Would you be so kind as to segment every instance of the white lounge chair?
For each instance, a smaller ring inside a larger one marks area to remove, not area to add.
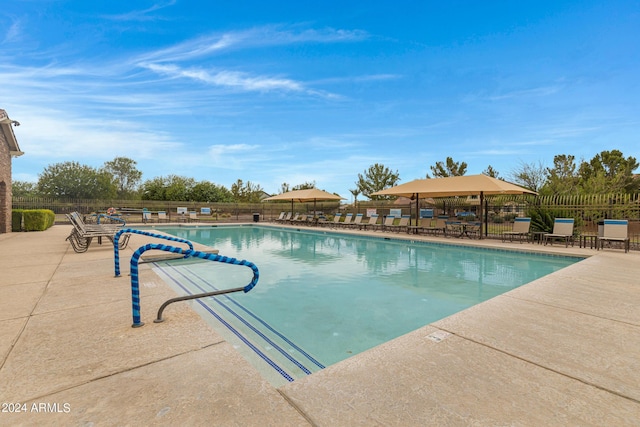
[[[384,220],[383,223],[377,226],[374,226],[374,230],[380,229],[381,231],[385,231],[387,227],[389,227],[393,226],[393,222],[395,221],[395,217],[392,215],[387,215]]]
[[[354,218],[352,222],[349,224],[349,228],[359,228],[362,222],[363,216],[363,214],[361,213],[357,213]]]
[[[71,233],[65,240],[68,240],[75,252],[80,253],[86,252],[95,237],[100,245],[103,237],[107,238],[113,243],[115,234],[125,226],[124,220],[121,225],[101,224],[86,224],[79,213],[75,212],[71,214],[65,214],[73,226]],[[130,236],[127,233],[119,242],[119,248],[124,249],[127,245]]]
[[[377,221],[378,223],[379,214],[372,214],[369,218],[367,223],[362,223],[359,225],[359,229],[363,229],[366,230],[370,229],[374,229],[378,226]]]
[[[605,219],[604,222],[602,236],[597,238],[597,245],[598,250],[604,248],[604,243],[618,242],[622,243],[626,254],[629,251],[630,241],[628,234],[628,220],[621,220]]]
[[[396,232],[399,232],[403,230],[407,230],[409,225],[410,215],[402,215],[400,219],[398,224],[394,224],[387,226],[385,224],[385,230],[392,230]]]
[[[168,217],[167,219],[166,211],[158,211],[158,222],[168,222]]]
[[[568,247],[570,241],[573,247],[574,243],[574,239],[573,235],[574,229],[574,218],[556,218],[554,221],[554,225],[552,233],[545,233],[543,236],[543,240],[545,245],[550,242],[552,244],[554,240],[563,240],[565,243],[565,247]]]
[[[511,231],[507,231],[502,233],[502,240],[504,243],[508,237],[511,243],[516,236],[521,244],[524,237],[529,241],[530,233],[531,217],[522,217],[520,218],[515,218],[514,220],[513,227]]]
[[[282,223],[290,221],[290,220],[292,216],[292,212],[287,212],[282,219],[277,219],[276,222],[278,222]]]
[[[449,218],[445,215],[439,215],[436,219],[435,226],[429,226],[421,227],[417,230],[425,231],[427,234],[432,233],[435,235],[439,233],[445,233],[446,227],[446,223]]]
[[[346,213],[345,218],[343,222],[339,223],[339,226],[347,228],[348,227],[352,224],[353,214],[354,213]]]
[[[342,218],[342,214],[340,213],[336,213],[334,216],[333,221],[329,222],[328,222],[331,228],[336,227],[340,224],[340,219]]]

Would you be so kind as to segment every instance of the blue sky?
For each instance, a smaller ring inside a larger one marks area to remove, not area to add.
[[[350,199],[358,175],[377,162],[399,172],[402,183],[425,176],[433,164],[448,157],[468,163],[468,174],[480,173],[490,164],[505,178],[522,163],[551,164],[555,154],[571,154],[588,160],[603,150],[617,149],[640,160],[640,1],[319,1],[109,1],[13,0],[0,7],[0,107],[22,125],[14,129],[24,156],[13,159],[13,179],[37,182],[38,174],[50,164],[72,160],[97,167],[119,155],[136,160],[145,180],[174,173],[230,187],[238,178],[261,186],[266,192],[277,193],[283,181],[293,185],[315,181],[318,187]]]

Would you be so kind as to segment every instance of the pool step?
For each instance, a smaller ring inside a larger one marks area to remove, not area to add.
[[[242,305],[242,293],[221,295],[194,300],[194,306],[225,339],[238,347],[242,354],[252,359],[256,359],[264,365],[265,369],[272,370],[287,381],[298,379],[324,368],[324,365],[303,349],[298,346],[290,339],[282,334]],[[179,288],[180,294],[191,294],[209,292],[221,289],[213,284],[214,280],[207,279],[202,272],[198,273],[182,266],[170,265],[166,263],[158,263],[158,274],[174,288]]]

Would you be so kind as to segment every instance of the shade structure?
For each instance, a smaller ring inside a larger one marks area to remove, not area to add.
[[[344,200],[341,196],[330,193],[320,189],[312,188],[313,189],[296,190],[283,193],[278,195],[263,199],[263,201],[291,201],[293,212],[293,202],[314,202],[314,216],[316,209],[316,203],[319,199],[320,201],[333,200]]]
[[[488,195],[513,194],[531,194],[536,195],[537,193],[517,185],[482,174],[470,175],[428,179],[420,179],[412,181],[393,187],[373,193],[371,195],[404,196],[418,199],[421,197],[432,197],[432,198],[476,195],[480,195],[480,216],[482,219],[483,202],[484,196]],[[486,231],[486,217],[485,219],[485,233]]]
[[[470,175],[428,179],[419,179],[380,191],[371,194],[374,195],[386,195],[410,197],[415,197],[416,194],[426,197],[447,197],[477,195],[481,194],[485,195],[512,194],[538,194],[523,187],[482,174]]]

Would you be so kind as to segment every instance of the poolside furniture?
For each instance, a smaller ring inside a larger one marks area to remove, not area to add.
[[[374,230],[380,229],[381,231],[385,231],[387,227],[392,227],[395,220],[395,217],[392,215],[387,215],[384,220],[383,223],[377,226],[374,226]]]
[[[461,221],[453,220],[446,220],[445,223],[445,228],[444,233],[445,237],[456,237],[458,238],[463,236],[464,232],[464,226]]]
[[[367,223],[361,223],[358,228],[365,231],[370,228],[373,229],[378,226],[377,222],[379,217],[379,214],[372,214],[369,218]]]
[[[287,212],[282,219],[276,219],[276,222],[278,222],[282,223],[290,221],[292,214],[292,212]]]
[[[291,220],[291,224],[297,224],[297,225],[301,224],[303,225],[307,223],[308,221],[308,217],[311,215],[305,214],[300,214],[296,216],[298,217]]]
[[[435,235],[439,233],[445,233],[446,225],[446,221],[448,221],[448,216],[444,215],[440,215],[436,218],[436,222],[434,226],[421,227],[420,230],[425,231],[427,234],[432,233]]]
[[[471,239],[478,238],[478,240],[481,236],[481,233],[482,223],[478,221],[473,221],[465,224],[463,224],[463,234],[469,238]]]
[[[352,222],[350,223],[349,224],[348,228],[360,228],[361,222],[362,224],[363,214],[361,213],[357,213],[354,218]]]
[[[313,224],[314,216],[311,214],[306,214],[308,215],[303,215],[300,219],[299,223],[303,224],[304,225],[311,225]]]
[[[90,246],[94,238],[98,240],[98,244],[102,244],[102,237],[107,237],[112,243],[116,234],[125,224],[124,220],[120,225],[112,224],[86,224],[78,212],[74,212],[71,214],[65,214],[73,226],[71,233],[65,240],[68,240],[75,252],[80,253],[86,252]],[[119,248],[124,249],[127,245],[130,236],[128,235],[119,241]]]
[[[550,241],[552,245],[554,240],[561,240],[565,242],[565,247],[568,247],[570,241],[573,247],[574,243],[574,239],[573,235],[574,229],[574,218],[556,218],[554,221],[554,225],[552,233],[545,233],[543,236],[544,244],[547,245]]]
[[[628,220],[621,220],[605,219],[602,236],[597,237],[596,246],[598,249],[604,249],[604,243],[608,242],[610,247],[612,242],[618,242],[622,243],[626,254],[629,251],[630,241],[628,234]]]
[[[433,210],[429,209],[428,212],[422,212],[423,210],[421,209],[421,213],[419,219],[421,225],[418,225],[418,220],[416,220],[416,225],[407,225],[407,233],[417,234],[426,227],[431,227],[433,216]]]
[[[283,220],[286,214],[285,210],[284,212],[283,210],[278,217],[273,221],[278,222],[279,222]]]
[[[511,231],[507,231],[502,233],[502,241],[505,242],[508,236],[510,242],[512,242],[515,236],[522,244],[523,238],[530,239],[530,233],[531,217],[522,217],[520,218],[515,218],[514,220],[513,227]]]
[[[404,230],[408,231],[408,225],[410,217],[410,215],[402,215],[400,219],[398,224],[393,224],[389,226],[385,226],[385,232],[388,228],[388,230],[392,230],[396,232],[400,232],[400,231]]]
[[[158,211],[158,222],[168,222],[168,217],[167,219],[166,211]]]
[[[328,222],[327,218],[323,215],[320,215],[315,222],[315,225],[322,226],[324,226],[329,223]]]
[[[586,248],[588,243],[590,249],[598,248],[598,242],[599,234],[592,232],[583,232],[578,236],[579,242],[579,248]]]
[[[333,221],[331,222],[329,222],[330,227],[332,227],[332,228],[336,226],[340,223],[340,218],[341,220],[342,214],[340,213],[336,213],[334,216]]]
[[[339,226],[347,228],[348,227],[352,224],[353,214],[354,213],[346,213],[345,218],[343,222],[339,223]]]
[[[197,221],[198,221],[198,217],[196,212],[194,211],[190,211],[189,213],[188,222]]]
[[[292,219],[291,217],[288,221],[291,225],[292,224],[296,222],[300,219],[300,214],[296,212]]]

